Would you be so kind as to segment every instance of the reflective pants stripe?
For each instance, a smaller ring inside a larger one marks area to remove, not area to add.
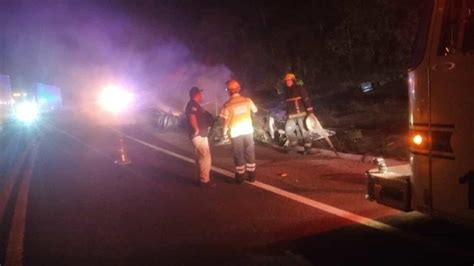
[[[245,173],[246,167],[248,171],[255,171],[255,156],[254,145],[253,134],[249,134],[240,136],[232,138],[232,148],[234,160],[234,164],[236,167],[236,173]]]
[[[241,166],[236,166],[235,168],[235,172],[239,174],[241,174],[245,173],[245,165]]]
[[[246,171],[252,172],[255,171],[256,167],[256,164],[254,163],[252,164],[247,164],[245,165]]]

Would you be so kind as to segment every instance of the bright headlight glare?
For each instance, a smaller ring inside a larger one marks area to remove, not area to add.
[[[101,107],[105,110],[112,113],[120,113],[126,110],[132,102],[134,98],[133,94],[127,91],[117,87],[113,86],[108,86],[100,93],[98,102]]]
[[[15,115],[16,119],[22,122],[29,123],[33,122],[33,121],[37,120],[39,113],[36,103],[32,102],[23,102],[25,103],[20,103],[16,106],[15,111]]]

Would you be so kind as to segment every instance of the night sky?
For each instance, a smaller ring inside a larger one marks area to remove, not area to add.
[[[404,70],[416,25],[411,22],[416,18],[415,1],[352,0],[316,1],[132,1],[24,1],[1,1],[0,20],[0,72],[11,76],[15,86],[23,87],[32,82],[43,82],[58,85],[67,91],[82,92],[113,80],[141,89],[165,92],[198,84],[216,89],[220,83],[231,76],[240,79],[244,86],[252,89],[272,89],[286,71],[294,71],[310,84],[323,79],[364,77],[381,69],[387,73]],[[349,43],[352,48],[350,54],[346,51]],[[393,66],[386,69],[380,66]]]

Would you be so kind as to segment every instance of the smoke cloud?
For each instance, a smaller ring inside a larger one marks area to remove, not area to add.
[[[9,4],[5,2],[0,11],[0,21],[2,33],[0,37],[0,72],[9,75],[21,85],[22,81],[50,83],[59,86],[63,89],[66,103],[80,102],[86,105],[93,102],[99,90],[106,85],[115,84],[134,90],[140,107],[152,106],[173,112],[181,112],[188,99],[188,90],[193,86],[197,86],[205,90],[205,102],[217,102],[219,107],[226,98],[224,82],[232,76],[231,71],[224,65],[209,66],[198,61],[186,46],[175,39],[161,27],[137,16],[130,16],[124,11],[94,4],[88,1],[52,2],[46,1],[40,4],[35,1],[16,1]],[[214,112],[215,105],[209,103],[208,109]]]

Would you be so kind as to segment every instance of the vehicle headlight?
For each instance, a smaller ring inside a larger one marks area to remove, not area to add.
[[[22,102],[24,103],[19,103],[15,108],[15,118],[20,121],[25,123],[29,123],[33,122],[37,120],[39,116],[39,112],[37,104],[33,102]]]

